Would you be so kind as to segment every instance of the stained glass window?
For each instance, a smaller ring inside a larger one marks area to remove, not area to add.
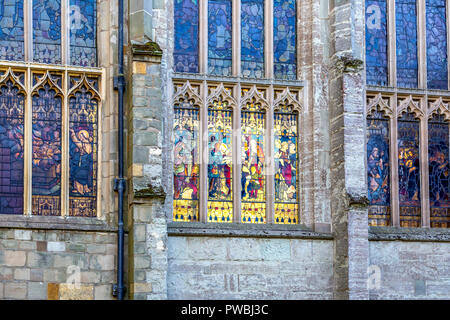
[[[366,3],[366,78],[367,84],[374,85],[386,86],[388,79],[387,44],[387,5],[386,0],[366,0],[365,5]]]
[[[241,111],[241,125],[242,139],[241,143],[242,153],[241,192],[241,220],[245,223],[266,223],[266,187],[265,164],[265,130],[266,122],[265,113],[261,105],[253,102],[248,102],[246,108]]]
[[[60,215],[61,172],[61,115],[62,99],[47,81],[32,98],[32,153],[32,189],[33,215],[51,216]]]
[[[426,0],[426,28],[427,62],[427,72],[428,88],[433,89],[443,89],[447,90],[448,86],[448,72],[447,49],[447,38],[446,15],[446,0]]]
[[[33,43],[34,61],[42,63],[57,64],[61,63],[61,0],[33,0]]]
[[[284,105],[274,114],[275,164],[275,212],[274,221],[278,224],[297,224],[299,220],[298,215],[299,211],[298,172],[298,117],[297,113],[292,113],[292,109]]]
[[[243,77],[260,78],[264,77],[264,0],[241,0],[241,73]]]
[[[229,223],[233,222],[232,163],[232,110],[228,107],[228,103],[220,99],[215,101],[208,111],[208,206],[208,222],[224,222]]]
[[[273,39],[274,45],[274,76],[278,79],[287,79],[289,80],[296,79],[297,70],[296,69],[296,0],[274,0],[274,17],[273,15],[274,29]]]
[[[0,0],[0,59],[7,60],[18,60],[16,61],[24,60],[24,21],[23,0]]]
[[[430,226],[435,227],[450,228],[450,189],[449,144],[449,124],[444,119],[443,115],[436,115],[428,122],[428,131],[429,141],[428,145],[429,177],[430,216]]]
[[[199,55],[199,43],[198,39],[199,33],[199,15],[198,0],[175,0],[175,9],[174,7],[175,14],[174,18],[175,28],[174,64],[174,70],[177,72],[183,72],[198,73],[199,71],[198,63]]]
[[[398,159],[399,193],[400,215],[400,226],[405,227],[420,227],[421,223],[420,185],[420,175],[419,130],[419,122],[411,113],[405,113],[402,117],[398,119]]]
[[[69,168],[70,179],[69,196],[69,216],[89,216],[93,217],[97,216],[96,204],[97,184],[97,171],[98,151],[97,147],[98,135],[97,127],[98,105],[96,98],[85,84],[77,90],[69,100]]]
[[[417,45],[417,21],[416,0],[395,0],[396,16],[396,41],[397,63],[397,87],[416,88],[418,84],[418,68]]]
[[[389,134],[389,119],[384,117],[382,113],[378,111],[374,111],[367,119],[367,164],[368,186],[369,212],[369,226],[389,226],[391,221],[390,204],[390,179]]]
[[[228,76],[232,74],[232,4],[231,0],[208,0],[208,71],[210,74]]]
[[[97,34],[96,25],[96,19],[97,9],[96,0],[70,0],[70,13],[69,17],[70,29],[70,60],[72,65],[92,67],[96,65],[96,32]]]
[[[174,201],[174,221],[199,221],[199,175],[200,171],[199,160],[199,132],[200,126],[199,109],[194,106],[191,102],[186,101],[175,106],[174,111],[174,128],[173,132],[174,136],[174,193],[173,197]]]
[[[14,85],[12,81],[8,80],[0,86],[0,210],[0,214],[23,214],[24,162],[24,107],[25,97],[18,87]]]

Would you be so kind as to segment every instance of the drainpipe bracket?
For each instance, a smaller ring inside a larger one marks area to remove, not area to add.
[[[115,76],[113,79],[113,85],[115,90],[119,90],[119,87],[122,87],[125,91],[126,80],[125,82],[125,77],[122,73],[122,75]]]
[[[126,179],[122,178],[115,178],[114,181],[114,191],[121,191],[125,192],[126,188]]]

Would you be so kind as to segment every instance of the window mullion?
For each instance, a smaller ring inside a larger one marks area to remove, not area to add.
[[[417,0],[418,4],[417,13],[418,42],[417,40],[418,52],[418,87],[425,89],[427,88],[427,75],[426,40],[426,18],[425,20],[426,9],[425,0]]]
[[[199,3],[200,4],[199,9],[199,15],[200,19],[199,20],[199,70],[200,74],[206,74],[208,71],[208,0],[200,0]]]
[[[264,26],[265,30],[264,35],[264,46],[265,60],[264,58],[265,64],[265,78],[272,79],[274,74],[273,69],[273,10],[273,1],[267,1],[267,0],[263,3],[265,4],[264,17]]]
[[[28,0],[24,1],[24,46],[25,54],[24,58],[26,62],[30,62],[33,61],[33,31],[32,24],[33,26],[32,13],[32,4],[33,0]]]
[[[208,204],[207,206],[208,198],[208,163],[209,159],[208,154],[208,107],[207,103],[208,89],[207,81],[203,81],[201,88],[201,94],[203,103],[200,110],[200,146],[199,150],[200,162],[200,194],[199,199],[200,203],[199,214],[199,222],[207,222],[208,212]]]
[[[62,30],[61,35],[61,54],[62,58],[61,60],[63,65],[67,65],[70,64],[70,46],[69,48],[70,42],[70,29],[69,16],[70,12],[69,7],[69,0],[61,0],[61,26]]]
[[[240,6],[241,8],[240,0],[232,0],[232,60],[233,58],[232,65],[232,72],[233,76],[237,77],[240,75],[241,63],[241,36],[240,32],[241,28],[241,23]]]
[[[32,73],[29,67],[26,72],[25,84],[26,88],[26,96],[24,124],[24,156],[24,213],[27,217],[32,215]]]
[[[274,101],[273,96],[274,93],[273,86],[268,87],[269,107],[266,113],[267,120],[266,133],[266,146],[267,150],[266,154],[269,155],[265,157],[266,179],[266,223],[270,224],[274,223],[274,219],[275,201],[274,196],[275,192],[274,181],[274,140],[274,135],[273,131],[274,125],[274,118],[273,114],[274,110],[273,101]]]
[[[430,214],[429,191],[429,182],[428,147],[428,126],[427,107],[427,95],[421,99],[421,107],[424,115],[420,119],[420,172],[421,194],[420,198],[421,202],[421,227],[430,227]]]
[[[395,13],[395,0],[389,0],[388,3],[388,52],[389,64],[388,69],[389,75],[389,86],[396,87],[397,83],[396,78],[396,44]]]
[[[240,84],[238,84],[233,88],[234,92],[234,96],[236,101],[236,105],[233,109],[233,137],[234,141],[232,146],[233,154],[232,152],[233,166],[232,170],[233,178],[232,182],[233,184],[233,222],[237,223],[241,223],[241,171],[242,169],[241,152],[242,154],[241,145],[241,89]]]
[[[392,225],[395,227],[400,227],[400,223],[399,192],[399,177],[398,154],[398,118],[397,105],[398,103],[396,94],[390,98],[390,102],[394,111],[392,117],[390,121],[390,156],[391,178],[391,207]]]
[[[69,116],[68,103],[68,83],[69,85],[68,77],[68,73],[69,72],[65,71],[63,81],[63,91],[64,95],[63,102],[61,120],[62,118],[62,125],[61,129],[62,133],[61,158],[61,216],[63,217],[69,215],[69,210],[68,206],[69,200],[69,135],[68,133],[69,127],[68,114]]]

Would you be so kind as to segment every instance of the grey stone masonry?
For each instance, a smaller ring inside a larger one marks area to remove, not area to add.
[[[330,25],[331,37],[329,90],[330,94],[329,109],[331,144],[331,206],[333,229],[335,235],[334,260],[334,299],[368,299],[367,281],[368,251],[367,189],[365,163],[365,122],[364,109],[365,103],[364,80],[364,2],[360,0],[335,0],[330,2]]]
[[[146,37],[144,41],[131,41],[131,59],[129,77],[131,96],[128,113],[128,143],[132,152],[128,159],[129,185],[129,292],[129,299],[163,299],[167,297],[167,292],[165,281],[167,268],[166,239],[166,221],[163,208],[165,193],[162,183],[162,122],[161,79],[161,48]]]
[[[0,231],[0,299],[21,300],[28,299],[35,300],[84,299],[108,300],[113,299],[112,292],[116,277],[116,234],[111,232],[98,232],[47,230],[39,230],[3,228]]]

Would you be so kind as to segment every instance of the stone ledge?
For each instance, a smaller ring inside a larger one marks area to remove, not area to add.
[[[266,224],[262,225],[250,224],[242,224],[236,223],[228,224],[206,223],[169,222],[167,228],[169,236],[198,236],[221,237],[234,237],[257,238],[277,238],[300,239],[329,240],[335,239],[331,233],[321,233],[315,232],[305,226],[299,225],[284,225]]]
[[[91,231],[94,232],[116,232],[117,230],[109,225],[105,221],[94,218],[72,217],[67,217],[27,216],[0,215],[0,228],[36,229],[45,230]]]
[[[415,241],[438,242],[450,242],[450,229],[438,228],[410,228],[388,227],[369,227],[369,241]]]

